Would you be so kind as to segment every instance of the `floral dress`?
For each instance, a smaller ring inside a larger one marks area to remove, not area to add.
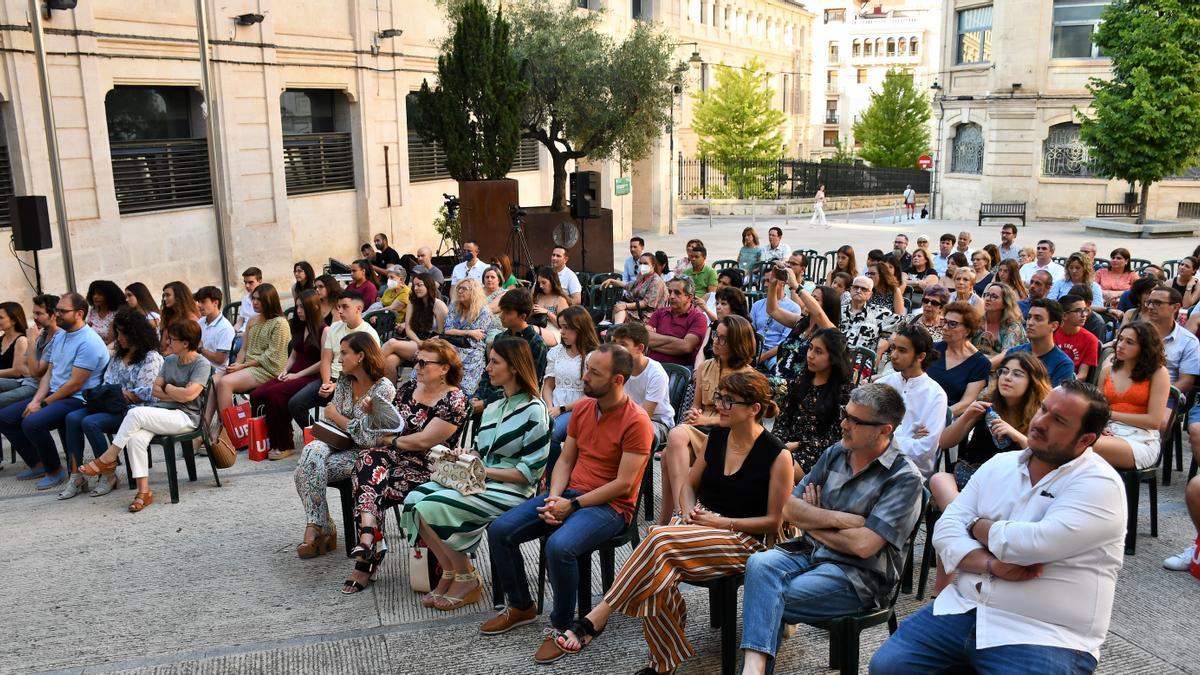
[[[86,319],[86,324],[94,330],[106,343],[112,343],[115,339],[115,334],[112,329],[112,325],[116,312],[110,310],[106,315],[102,316],[94,309],[89,309]]]
[[[822,421],[817,413],[823,393],[830,387],[838,387],[835,383],[809,386],[806,392],[801,393],[797,382],[793,381],[789,387],[789,392],[771,433],[785,443],[798,442],[798,448],[791,453],[794,461],[807,474],[823,452],[841,437],[840,413],[836,422],[827,424]],[[842,383],[837,394],[839,409],[848,402],[852,385],[848,383]]]
[[[642,315],[647,317],[657,309],[666,306],[668,298],[666,284],[661,275],[651,274],[636,281],[630,293],[631,298],[637,303],[648,305],[648,309],[639,310]]]
[[[1013,321],[1002,325],[999,331],[999,336],[995,336],[990,332],[985,330],[982,324],[978,333],[972,337],[972,344],[981,352],[989,356],[998,354],[1016,346],[1024,344],[1028,341],[1024,328],[1019,321]]]
[[[392,506],[402,504],[410,491],[417,486],[429,481],[431,472],[427,452],[402,451],[389,447],[380,447],[360,452],[354,466],[353,477],[356,521],[364,512],[374,516],[380,527],[383,522],[383,512]],[[407,381],[396,390],[395,405],[405,423],[405,430],[399,435],[406,436],[421,432],[433,419],[442,419],[456,428],[449,438],[440,441],[444,446],[455,447],[462,429],[469,415],[469,398],[459,389],[450,389],[431,407],[416,400],[414,396],[417,386],[416,381]]]
[[[465,336],[456,336],[466,340],[468,347],[456,346],[456,350],[462,362],[463,375],[460,387],[468,398],[474,394],[485,365],[485,342],[488,332],[493,326],[493,316],[486,306],[482,307],[473,322],[458,313],[456,306],[452,306],[446,321],[446,329],[483,332],[485,339],[479,340]]]

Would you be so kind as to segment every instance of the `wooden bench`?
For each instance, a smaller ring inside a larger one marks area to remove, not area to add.
[[[984,219],[990,218],[1019,219],[1023,228],[1026,224],[1026,202],[1013,202],[1011,203],[981,203],[978,218],[978,226],[981,226]]]
[[[1096,203],[1096,218],[1136,218],[1140,210],[1140,204],[1128,204],[1123,202],[1121,203]]]

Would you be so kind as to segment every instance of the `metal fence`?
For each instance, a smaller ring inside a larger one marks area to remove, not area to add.
[[[813,197],[820,185],[824,185],[828,197],[851,196],[898,195],[910,184],[917,193],[929,193],[931,172],[919,169],[890,169],[865,166],[810,162],[789,159],[771,160],[716,160],[711,158],[687,159],[680,157],[678,161],[678,193],[682,199],[785,199]]]

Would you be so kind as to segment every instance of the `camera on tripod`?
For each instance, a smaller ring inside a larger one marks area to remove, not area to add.
[[[527,214],[526,210],[518,206],[510,206],[510,212],[511,224],[513,229],[519,229],[524,222],[524,218]]]
[[[460,209],[460,201],[458,197],[450,194],[443,193],[444,205],[447,211],[447,217],[452,220],[457,218],[457,211]]]

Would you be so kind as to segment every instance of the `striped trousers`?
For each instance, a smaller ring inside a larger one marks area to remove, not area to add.
[[[653,667],[660,672],[671,670],[695,653],[685,636],[686,604],[677,586],[680,581],[704,581],[744,572],[749,556],[766,548],[749,534],[681,523],[677,518],[672,524],[650,528],[647,538],[636,548],[618,574],[605,598],[610,607],[629,616],[641,617]]]

